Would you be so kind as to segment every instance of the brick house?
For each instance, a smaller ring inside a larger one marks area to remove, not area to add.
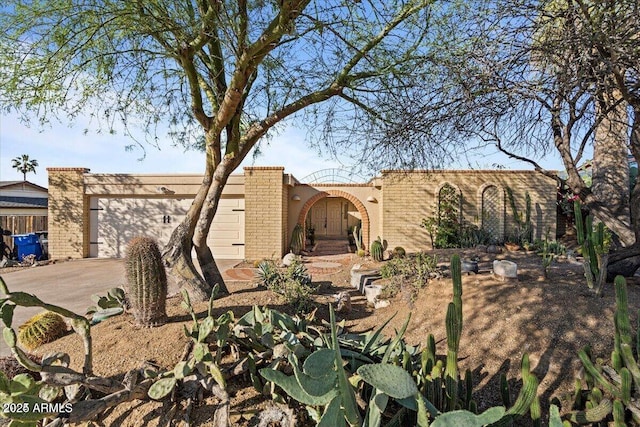
[[[526,193],[531,197],[534,237],[556,236],[556,181],[533,171],[401,171],[387,170],[365,183],[303,183],[284,171],[284,167],[245,167],[242,174],[231,176],[225,188],[207,242],[217,258],[252,260],[280,256],[287,252],[293,228],[298,223],[314,227],[317,237],[346,237],[350,227],[361,223],[365,247],[378,236],[382,236],[391,247],[403,246],[408,252],[431,248],[430,239],[426,230],[420,226],[422,219],[433,215],[443,186],[448,185],[458,191],[462,217],[476,226],[491,230],[497,240],[503,239],[514,224],[506,193],[510,189],[520,212],[524,211]],[[91,174],[86,168],[49,168],[49,251],[52,258],[122,257],[127,242],[136,235],[149,235],[164,244],[187,210],[201,182],[201,175]]]

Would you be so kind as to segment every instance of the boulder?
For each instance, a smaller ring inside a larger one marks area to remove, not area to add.
[[[477,274],[479,271],[479,269],[477,261],[476,261],[465,260],[461,262],[461,272],[464,273],[473,273]]]
[[[494,275],[502,280],[517,280],[517,265],[515,262],[504,260],[493,260],[493,271]]]
[[[336,309],[337,312],[343,314],[349,314],[352,310],[350,294],[346,290],[336,295],[337,308]]]
[[[502,248],[498,246],[494,245],[489,245],[486,250],[487,253],[494,254],[498,254],[502,253]]]

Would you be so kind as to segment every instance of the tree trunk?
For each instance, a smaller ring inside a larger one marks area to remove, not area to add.
[[[187,290],[191,299],[195,301],[205,301],[209,299],[212,288],[199,274],[193,262],[191,253],[193,246],[193,238],[196,225],[212,180],[213,166],[208,162],[203,181],[183,221],[176,227],[163,251],[163,259],[168,270],[170,277],[176,281],[179,287]]]
[[[631,221],[633,229],[635,235],[636,243],[640,243],[640,175],[638,175],[634,186],[631,191],[630,199]],[[640,162],[640,105],[636,105],[634,108],[634,112],[630,142],[630,148],[636,162]]]
[[[201,210],[194,232],[193,241],[196,251],[198,262],[200,266],[205,280],[212,289],[217,283],[219,287],[219,293],[223,295],[228,295],[229,293],[221,273],[216,263],[212,253],[207,243],[207,237],[210,232],[210,227],[217,210],[222,192],[230,174],[233,170],[235,165],[232,160],[225,158],[218,165],[214,174],[213,181],[207,192],[204,202],[204,209]]]
[[[629,216],[614,211],[608,203],[607,199],[601,200],[596,198],[594,194],[588,194],[583,200],[584,206],[588,208],[591,214],[599,221],[603,222],[610,231],[614,233],[620,246],[628,247],[635,243],[635,234],[632,229]],[[628,183],[626,193],[628,194]]]
[[[609,255],[609,264],[607,270],[607,281],[613,281],[616,275],[621,275],[625,277],[629,277],[633,276],[640,266],[640,244],[636,244],[630,247],[622,248],[614,252]]]
[[[595,137],[593,159],[592,192],[596,202],[588,205],[595,217],[606,224],[610,230],[614,232],[622,246],[630,246],[634,244],[636,239],[631,227],[629,199],[629,167],[627,159],[628,149],[628,120],[625,102],[620,102],[622,95],[618,90],[611,93],[602,91],[596,104],[596,116],[601,119],[596,128]]]
[[[228,290],[219,268],[207,243],[207,238],[211,229],[211,224],[215,215],[218,210],[218,206],[222,192],[231,174],[240,162],[237,158],[229,156],[222,159],[216,168],[213,177],[213,181],[207,193],[204,203],[205,208],[201,210],[193,237],[193,243],[195,246],[199,264],[206,281],[212,288],[217,284],[219,287],[219,292],[225,295],[230,294]]]

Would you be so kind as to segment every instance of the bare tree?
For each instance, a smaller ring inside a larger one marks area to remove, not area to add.
[[[452,157],[464,156],[466,151],[493,145],[512,158],[528,163],[537,170],[562,182],[614,233],[621,248],[611,255],[612,266],[611,271],[631,274],[640,264],[639,222],[640,190],[637,185],[629,194],[628,153],[639,154],[637,129],[640,51],[637,47],[640,31],[637,1],[600,2],[581,0],[536,1],[499,0],[495,2],[467,2],[449,10],[455,18],[449,21],[450,33],[435,36],[432,42],[441,45],[440,55],[425,62],[416,76],[431,76],[422,88],[417,84],[410,85],[414,95],[411,102],[390,99],[390,103],[398,107],[383,136],[369,140],[369,148],[377,154],[375,159],[394,157],[400,166],[433,165],[433,152],[440,153],[444,163]],[[566,170],[566,177],[562,178],[554,171],[544,170],[539,159],[552,150],[558,152]],[[592,150],[594,167],[593,186],[588,186],[581,177],[578,168]],[[439,25],[437,29],[447,31],[446,25]],[[408,149],[407,140],[415,141]]]

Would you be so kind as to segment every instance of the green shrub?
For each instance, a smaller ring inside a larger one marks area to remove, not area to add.
[[[441,205],[436,216],[422,219],[421,227],[425,228],[431,239],[433,249],[454,248],[465,248],[474,247],[481,244],[487,245],[495,243],[494,238],[489,232],[464,219],[460,218],[459,212],[456,207],[459,203],[459,199],[454,199],[444,204],[444,209]]]
[[[264,260],[258,266],[258,270],[257,275],[260,283],[270,290],[280,295],[286,304],[293,306],[298,311],[307,311],[313,307],[313,302],[311,297],[314,293],[316,288],[312,286],[312,280],[305,266],[299,261],[294,261],[289,267],[283,268],[279,268],[273,260]]]
[[[402,290],[408,290],[413,300],[418,291],[426,285],[430,277],[437,269],[437,257],[429,255],[423,252],[419,252],[402,258],[398,257],[394,257],[383,265],[380,270],[382,277],[387,279],[391,279],[389,284],[383,290],[384,297],[392,297]]]
[[[494,237],[487,231],[467,221],[463,221],[458,234],[455,240],[458,248],[472,248],[478,245],[488,245],[494,243]]]
[[[536,239],[533,245],[533,249],[540,254],[545,252],[549,254],[558,255],[567,255],[567,249],[565,245],[555,240],[552,241]]]

